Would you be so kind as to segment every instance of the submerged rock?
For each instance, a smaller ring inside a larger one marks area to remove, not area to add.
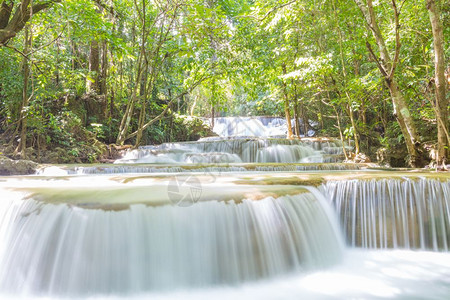
[[[33,174],[35,173],[38,166],[38,164],[34,162],[27,160],[13,160],[9,158],[2,156],[0,156],[0,175],[24,175]]]

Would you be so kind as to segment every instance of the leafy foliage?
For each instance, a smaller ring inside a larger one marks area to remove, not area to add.
[[[178,0],[174,1],[114,0],[99,1],[83,0],[68,0],[57,3],[31,18],[32,47],[29,53],[24,53],[24,33],[20,32],[0,49],[0,132],[15,145],[18,139],[17,128],[22,109],[28,121],[28,147],[69,149],[71,160],[92,161],[101,157],[101,146],[88,148],[97,141],[108,144],[116,142],[121,134],[127,143],[156,143],[179,140],[191,140],[210,133],[199,119],[182,117],[188,115],[204,117],[234,115],[284,115],[284,103],[287,96],[291,114],[310,121],[315,130],[323,135],[339,136],[340,131],[347,139],[360,139],[362,151],[369,153],[375,159],[376,148],[404,148],[387,89],[374,60],[370,57],[367,44],[375,44],[373,37],[367,33],[361,13],[353,1],[331,0],[320,1],[258,0]],[[420,134],[426,141],[435,140],[435,111],[433,107],[433,41],[427,11],[423,2],[405,1],[400,15],[401,31],[401,58],[396,73],[400,88],[419,126]],[[390,3],[377,0],[375,8],[389,51],[396,46]],[[22,107],[24,55],[31,67],[30,84],[26,94],[30,99],[27,107]],[[449,3],[441,3],[443,24],[449,19]],[[89,87],[92,83],[102,87],[93,94]],[[449,37],[450,28],[446,25],[443,36]],[[143,130],[142,137],[132,134]],[[446,48],[446,57],[450,57],[450,48]]]

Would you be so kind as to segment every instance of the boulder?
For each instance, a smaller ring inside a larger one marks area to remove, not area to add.
[[[9,158],[2,156],[0,156],[0,175],[26,175],[33,174],[35,173],[38,166],[38,164],[32,161],[26,160],[13,160]]]

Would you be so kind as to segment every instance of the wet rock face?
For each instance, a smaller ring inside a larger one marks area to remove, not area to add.
[[[25,160],[13,160],[6,157],[4,157],[0,156],[0,175],[23,175],[34,174],[38,165],[37,163],[31,161]]]

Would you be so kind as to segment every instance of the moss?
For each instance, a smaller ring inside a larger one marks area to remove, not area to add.
[[[246,185],[244,184],[251,185],[292,185],[299,186],[297,185],[310,186],[317,186],[321,185],[324,181],[324,179],[319,177],[305,176],[307,177],[301,176],[291,176],[287,177],[269,177],[256,180],[252,178],[242,178],[241,180],[233,181],[233,183],[237,184]]]
[[[132,205],[140,204],[147,206],[176,205],[168,196],[167,184],[164,182],[153,182],[152,184],[140,186],[130,186],[122,185],[121,183],[99,187],[63,187],[65,186],[53,187],[51,183],[47,183],[46,186],[34,187],[22,187],[18,186],[10,189],[27,195],[24,199],[30,199],[44,203],[57,204],[66,204],[72,207],[79,207],[85,209],[98,209],[115,211],[128,209]],[[269,197],[277,198],[282,196],[291,195],[295,195],[306,192],[306,189],[276,185],[270,186],[236,186],[224,193],[217,194],[218,185],[213,184],[202,186],[202,192],[196,202],[211,201],[221,201],[227,203],[242,203],[243,199],[248,200],[257,201]]]

